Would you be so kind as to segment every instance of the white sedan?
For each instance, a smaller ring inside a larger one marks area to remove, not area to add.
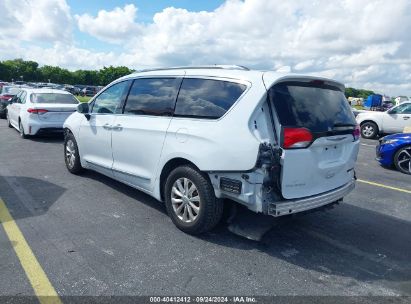
[[[357,122],[360,126],[361,130],[361,134],[363,138],[374,138],[380,134],[390,134],[399,133],[403,132],[404,128],[411,125],[411,102],[405,102],[384,112],[370,111],[359,113],[356,117]]]
[[[63,124],[67,117],[76,111],[79,101],[70,93],[62,90],[46,89],[29,89],[22,89],[16,96],[12,98],[11,102],[7,107],[7,119],[9,127],[14,127],[19,131],[22,138],[25,138],[30,135],[37,135],[43,133],[63,132]]]

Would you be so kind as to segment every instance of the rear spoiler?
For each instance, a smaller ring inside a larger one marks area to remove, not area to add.
[[[333,86],[339,88],[343,93],[345,90],[345,86],[341,83],[334,80],[322,77],[309,76],[297,75],[287,75],[281,74],[274,72],[264,72],[262,78],[264,84],[267,90],[276,84],[283,82],[295,81],[298,82],[317,82],[315,81],[321,82],[327,85]]]

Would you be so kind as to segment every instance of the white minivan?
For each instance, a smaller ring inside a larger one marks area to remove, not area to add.
[[[212,229],[221,220],[224,198],[244,205],[253,211],[277,217],[326,206],[341,201],[355,186],[354,167],[359,147],[359,130],[352,112],[344,95],[344,85],[329,79],[255,71],[239,66],[209,66],[156,69],[139,72],[121,78],[104,87],[89,103],[79,104],[77,113],[72,114],[65,122],[64,158],[69,171],[76,174],[85,169],[91,169],[118,180],[146,193],[165,203],[169,215],[178,228],[188,233],[196,234]]]

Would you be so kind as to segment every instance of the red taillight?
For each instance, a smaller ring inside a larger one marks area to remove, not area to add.
[[[313,137],[311,133],[308,129],[302,128],[284,128],[283,136],[283,148],[287,149],[292,148],[302,148],[306,147],[312,143]]]
[[[360,126],[357,124],[353,132],[354,141],[359,140],[360,136]]]
[[[326,83],[322,80],[313,80],[309,82],[313,84],[316,85],[323,85]]]
[[[48,110],[44,109],[40,109],[31,108],[27,109],[27,113],[28,112],[32,114],[43,114],[48,112]]]

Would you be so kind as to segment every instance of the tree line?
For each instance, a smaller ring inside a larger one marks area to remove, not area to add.
[[[375,94],[372,90],[357,89],[349,87],[345,89],[345,95],[348,99],[348,97],[362,98],[366,99],[369,95]]]
[[[9,82],[12,81],[43,82],[47,82],[63,84],[69,84],[73,85],[77,84],[84,85],[99,85],[104,86],[118,78],[129,74],[134,71],[125,66],[113,67],[114,66],[104,67],[99,70],[79,70],[73,71],[55,66],[45,65],[40,67],[38,63],[34,61],[26,61],[22,59],[15,59],[11,60],[0,61],[0,80]]]
[[[45,65],[40,67],[38,63],[34,61],[26,61],[22,59],[10,60],[0,61],[0,80],[5,81],[15,81],[22,80],[30,82],[47,82],[63,84],[69,84],[73,85],[77,84],[84,85],[99,85],[104,86],[118,78],[129,74],[134,71],[125,66],[113,67],[114,66],[104,67],[99,70],[79,70],[73,71],[55,66]],[[366,98],[375,92],[369,90],[357,89],[348,87],[345,90],[346,97],[359,97]]]

